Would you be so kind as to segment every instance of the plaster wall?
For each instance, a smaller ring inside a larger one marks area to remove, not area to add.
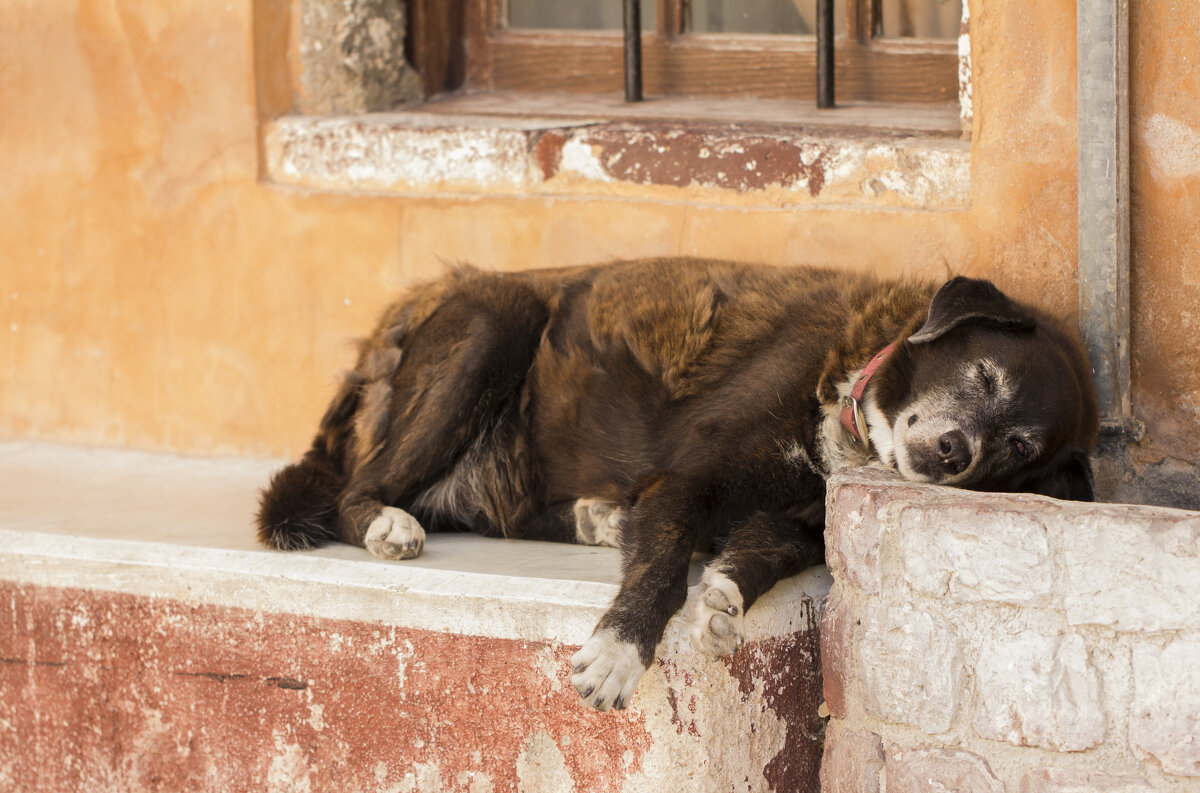
[[[995,278],[1008,291],[1071,316],[1076,309],[1074,3],[1069,0],[976,0],[971,11],[973,117],[970,198],[964,207],[934,210],[850,207],[816,202],[786,209],[734,200],[665,200],[663,191],[604,197],[589,195],[370,196],[293,192],[261,181],[263,122],[304,105],[297,36],[299,12],[286,0],[207,3],[191,0],[2,0],[0,18],[0,334],[0,435],[203,453],[293,455],[303,448],[357,337],[394,292],[458,259],[496,268],[538,267],[642,255],[699,254],[775,263],[809,263],[936,278],[959,272]],[[1200,193],[1196,52],[1200,43],[1200,7],[1163,0],[1134,0],[1133,9],[1134,408],[1150,430],[1138,453],[1143,463],[1170,458],[1194,465],[1200,452],[1200,353],[1191,343],[1200,322],[1200,257],[1195,220]]]
[[[1155,463],[1167,456],[1195,462],[1200,451],[1200,379],[1196,367],[1200,350],[1194,342],[1200,332],[1200,226],[1194,220],[1200,212],[1200,107],[1195,100],[1200,94],[1200,8],[1193,3],[1157,2],[1132,2],[1130,12],[1131,42],[1130,108],[1131,122],[1132,299],[1131,328],[1135,411],[1146,423],[1152,437],[1140,456],[1144,462]]]
[[[625,711],[596,712],[584,705],[570,684],[570,660],[620,587],[620,553],[615,549],[432,532],[419,559],[388,563],[347,544],[288,554],[258,548],[250,518],[259,487],[279,461],[204,458],[22,442],[0,444],[0,791],[78,792],[342,790],[421,793],[640,791],[791,791],[816,789],[822,723],[818,623],[830,582],[827,569],[818,566],[771,589],[746,616],[748,642],[736,655],[713,661],[692,648],[685,614],[672,619],[654,660]],[[79,478],[70,498],[60,497],[65,470]],[[702,560],[696,558],[688,580],[699,582]]]

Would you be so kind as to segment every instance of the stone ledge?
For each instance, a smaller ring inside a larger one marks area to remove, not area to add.
[[[985,494],[906,482],[884,471],[864,469],[835,473],[828,490],[826,541],[834,582],[821,630],[826,698],[833,718],[825,751],[837,779],[857,778],[862,773],[838,741],[882,747],[888,788],[915,789],[904,779],[954,777],[956,789],[978,791],[1077,789],[1070,780],[1088,780],[1096,789],[1167,790],[1192,789],[1200,776],[1200,681],[1194,660],[1200,646],[1200,514],[1181,510],[1114,504],[1085,504],[1019,494]]]
[[[620,578],[620,553],[612,548],[486,538],[471,534],[431,534],[420,559],[400,562],[377,560],[362,549],[339,544],[307,552],[269,552],[256,545],[252,520],[258,492],[280,460],[208,459],[30,443],[0,443],[0,578],[23,584],[98,589],[334,619],[354,619],[370,613],[374,620],[404,627],[501,638],[582,643],[617,590]],[[796,577],[766,594],[747,616],[749,632],[763,638],[787,635],[798,626],[790,614],[801,603],[823,598],[830,582],[823,566]],[[667,643],[687,644],[677,618]],[[697,584],[704,558],[697,554],[690,573],[690,585]]]
[[[1064,611],[1069,624],[1106,626],[1126,633],[1200,628],[1200,598],[1194,597],[1200,577],[1200,512],[1159,507],[1071,502],[1024,494],[982,494],[904,481],[883,471],[838,472],[829,480],[827,544],[831,565],[846,581],[867,594],[877,594],[886,586],[961,603],[986,602],[1046,607]]]
[[[737,656],[713,662],[692,652],[682,620],[674,619],[627,712],[601,714],[585,708],[569,685],[569,659],[616,592],[620,555],[612,549],[434,534],[416,563],[374,561],[361,549],[339,546],[299,554],[254,550],[250,520],[256,493],[275,461],[209,460],[20,443],[0,445],[0,638],[0,759],[0,788],[135,791],[163,788],[213,790],[283,788],[390,790],[558,790],[705,791],[713,789],[794,790],[815,784],[821,726],[817,622],[830,579],[820,567],[778,585],[747,614],[749,642]]]
[[[729,205],[791,207],[814,205],[845,205],[923,209],[965,208],[970,198],[970,143],[950,138],[881,132],[809,132],[777,124],[759,125],[659,120],[613,121],[575,117],[460,115],[414,111],[337,117],[286,116],[267,123],[264,133],[267,178],[276,184],[305,190],[393,194],[608,196]]]

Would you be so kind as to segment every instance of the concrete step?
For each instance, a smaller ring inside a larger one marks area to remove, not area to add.
[[[76,791],[209,790],[516,791],[815,790],[822,724],[817,623],[830,578],[818,567],[775,588],[748,613],[749,644],[733,658],[711,661],[692,652],[680,620],[674,620],[628,711],[601,714],[583,707],[569,684],[568,658],[587,637],[617,588],[620,555],[613,549],[489,539],[468,535],[431,535],[420,560],[383,563],[348,545],[288,554],[257,549],[251,525],[257,491],[278,461],[217,460],[8,442],[0,453],[0,790]]]

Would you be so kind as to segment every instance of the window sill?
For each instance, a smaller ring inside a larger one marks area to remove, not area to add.
[[[288,116],[270,121],[265,131],[266,177],[275,184],[304,190],[405,195],[510,195],[556,197],[613,197],[749,206],[853,205],[923,209],[955,209],[968,204],[970,183],[970,142],[962,139],[957,108],[861,105],[820,112],[807,103],[736,100],[655,100],[631,106],[617,100],[492,94],[448,98],[401,112],[330,117]]]

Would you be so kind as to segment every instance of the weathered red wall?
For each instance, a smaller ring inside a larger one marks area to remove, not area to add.
[[[643,758],[654,742],[640,707],[604,714],[582,707],[569,682],[569,658],[578,647],[403,629],[375,623],[273,614],[108,592],[0,583],[0,789],[37,792],[335,790],[516,791],[521,780],[532,790],[551,790],[557,764],[579,791],[616,791],[643,769]],[[798,670],[792,660],[816,655],[816,625],[806,633],[756,642],[724,662],[752,711],[759,701],[786,724],[786,745],[762,771],[774,791],[806,789],[817,778],[820,686],[817,666]],[[697,708],[683,670],[662,659],[676,729],[702,739],[688,710]],[[702,767],[653,770],[699,777],[716,771]],[[536,782],[538,765],[549,767],[543,782]]]

